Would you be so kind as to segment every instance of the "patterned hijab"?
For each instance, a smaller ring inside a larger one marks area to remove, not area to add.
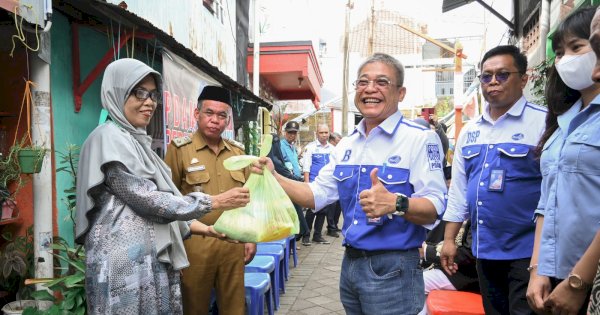
[[[160,74],[145,64],[135,59],[124,58],[113,62],[106,67],[101,88],[101,97],[102,105],[109,114],[111,121],[97,127],[88,137],[81,149],[77,182],[76,237],[77,243],[84,243],[86,235],[90,227],[90,219],[95,211],[99,211],[102,205],[96,205],[90,195],[90,190],[104,182],[104,174],[101,167],[110,162],[117,161],[125,165],[130,173],[153,181],[157,186],[159,191],[168,192],[178,196],[182,196],[171,179],[171,170],[151,148],[152,138],[147,135],[145,128],[135,128],[126,118],[124,112],[124,105],[133,88],[147,76],[152,74],[159,88],[161,84],[161,78]],[[153,223],[156,236],[156,251],[160,262],[171,264],[175,270],[184,268],[189,265],[181,237],[189,232],[186,222],[176,221],[169,224]]]

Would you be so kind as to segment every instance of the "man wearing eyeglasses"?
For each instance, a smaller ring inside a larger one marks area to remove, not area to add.
[[[174,139],[170,144],[164,161],[171,167],[173,181],[182,194],[197,191],[215,195],[235,187],[243,186],[249,174],[248,169],[232,171],[226,170],[222,162],[229,157],[244,154],[243,147],[231,140],[222,138],[221,135],[232,118],[230,114],[231,98],[229,90],[215,86],[205,86],[198,99],[198,106],[193,113],[199,127],[192,136]],[[244,265],[251,261],[256,251],[256,243],[236,244],[211,237],[193,236],[184,242],[190,266],[182,271],[182,293],[184,314],[208,314],[211,292],[215,287],[219,314],[245,314]],[[213,211],[198,221],[209,226],[214,224],[223,211]]]
[[[454,241],[463,221],[470,217],[472,224],[473,249],[486,314],[532,314],[526,299],[526,292],[529,279],[529,264],[534,242],[535,224],[532,219],[540,196],[541,175],[539,163],[534,150],[544,129],[546,109],[528,102],[521,93],[527,82],[527,58],[514,46],[508,45],[495,47],[486,53],[482,59],[480,80],[483,94],[486,101],[482,115],[467,124],[461,131],[456,143],[452,168],[452,177],[447,208],[443,218],[446,223],[444,242],[441,255],[442,267],[451,275],[458,269],[455,260],[457,247]]]
[[[252,172],[262,173],[264,167],[271,171],[293,201],[307,208],[320,209],[339,200],[341,205],[344,218],[342,230],[345,249],[340,278],[340,297],[346,314],[416,314],[422,309],[424,301],[424,285],[422,271],[419,266],[419,248],[426,237],[426,228],[432,228],[438,217],[443,213],[446,188],[442,167],[443,154],[439,138],[432,130],[420,126],[403,117],[397,105],[403,100],[407,89],[403,87],[404,69],[398,60],[386,54],[377,53],[365,60],[358,70],[358,78],[355,82],[355,104],[363,116],[362,120],[351,134],[343,138],[330,153],[329,161],[311,183],[294,182],[276,173],[270,160],[262,157],[253,167]]]

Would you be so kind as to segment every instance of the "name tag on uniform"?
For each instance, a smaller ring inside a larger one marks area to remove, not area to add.
[[[368,218],[367,216],[366,221],[367,225],[382,225],[383,223],[383,217],[373,218]]]
[[[199,165],[195,166],[191,166],[187,168],[187,172],[189,173],[199,171],[205,170],[205,165]]]
[[[501,169],[492,169],[490,175],[490,179],[488,187],[488,191],[493,191],[502,192],[504,187],[505,177],[505,170]]]

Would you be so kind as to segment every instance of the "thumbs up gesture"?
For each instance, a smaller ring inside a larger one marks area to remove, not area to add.
[[[395,210],[396,195],[388,191],[379,179],[377,175],[378,169],[374,168],[370,174],[372,185],[370,189],[363,190],[359,195],[359,203],[368,218],[375,218],[380,217],[389,213],[393,213]]]

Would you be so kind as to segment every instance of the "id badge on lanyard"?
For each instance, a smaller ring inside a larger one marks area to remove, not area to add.
[[[500,167],[500,157],[498,157],[495,167],[490,170],[490,175],[488,187],[488,191],[493,192],[502,192],[504,189],[505,177],[506,173],[504,169]]]

